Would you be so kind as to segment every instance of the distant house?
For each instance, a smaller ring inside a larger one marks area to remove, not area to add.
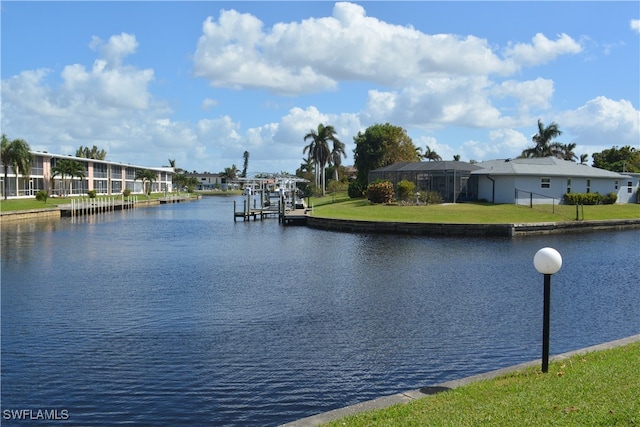
[[[215,173],[203,172],[205,173],[187,173],[185,174],[187,178],[195,177],[198,183],[195,189],[202,191],[218,189],[226,189],[226,182],[223,178],[221,174]]]
[[[617,196],[617,203],[639,203],[640,174],[627,173],[623,174],[596,168],[552,157],[546,158],[524,158],[493,160],[474,164],[457,161],[411,162],[402,162],[370,171],[368,177],[369,183],[379,180],[388,180],[396,186],[402,180],[413,182],[416,186],[417,191],[437,191],[444,202],[453,202],[485,200],[494,203],[548,204],[561,202],[565,193],[598,193],[604,195],[614,192]]]
[[[370,171],[368,175],[368,182],[371,183],[377,180],[387,180],[393,183],[395,188],[400,181],[406,180],[415,183],[417,192],[429,191],[438,192],[443,201],[448,202],[470,201],[477,200],[477,187],[469,180],[473,171],[480,169],[477,165],[458,161],[429,161],[427,162],[399,162],[392,165]]]
[[[471,173],[477,182],[478,199],[496,203],[518,203],[549,204],[555,199],[556,203],[561,201],[565,193],[598,193],[604,195],[611,193],[617,194],[617,203],[634,203],[638,201],[639,174],[623,174],[576,163],[552,157],[544,158],[523,158],[496,160],[487,161],[476,164],[479,168]]]

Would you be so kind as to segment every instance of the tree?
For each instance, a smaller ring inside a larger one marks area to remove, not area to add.
[[[139,179],[142,181],[143,191],[148,197],[151,193],[151,184],[147,190],[146,185],[147,181],[150,184],[156,180],[156,173],[148,169],[137,169],[134,180],[135,182]]]
[[[6,200],[8,195],[6,190],[8,186],[8,180],[7,176],[9,167],[11,167],[16,175],[20,173],[27,179],[28,179],[31,167],[32,153],[31,155],[29,143],[22,139],[15,139],[11,141],[8,140],[5,134],[2,134],[0,148],[0,156],[4,171],[4,185],[3,189],[4,199]],[[16,189],[16,196],[17,194],[17,187]]]
[[[520,157],[527,158],[557,156],[558,152],[561,151],[562,144],[556,143],[552,143],[553,139],[563,134],[559,129],[558,125],[554,121],[548,126],[546,128],[540,119],[538,121],[538,133],[533,136],[531,140],[537,144],[533,147],[528,148],[522,151]]]
[[[220,173],[223,182],[229,184],[229,183],[237,178],[237,174],[238,170],[237,166],[233,163],[232,167],[228,167],[224,169],[224,171]]]
[[[580,157],[580,164],[586,164],[588,160],[588,154],[581,154]]]
[[[412,162],[420,160],[419,153],[416,148],[411,139],[403,128],[387,124],[376,124],[367,128],[364,133],[360,132],[354,139],[356,146],[354,149],[354,164],[357,170],[357,188],[366,189],[368,185],[368,174],[370,170],[390,165],[401,161]],[[355,190],[352,194],[356,194]]]
[[[576,143],[570,143],[568,144],[560,144],[557,148],[556,156],[562,159],[570,161],[575,161],[578,157],[573,150],[576,148]]]
[[[421,156],[425,159],[429,161],[442,161],[442,157],[440,155],[439,156],[435,150],[432,150],[427,144],[425,151],[425,153]]]
[[[335,136],[336,132],[333,126],[324,126],[321,122],[318,126],[317,131],[312,130],[304,136],[304,141],[311,139],[310,144],[303,149],[303,154],[308,152],[310,157],[319,169],[321,177],[322,195],[325,196],[325,168],[332,158],[332,152],[329,147],[329,141],[334,142],[334,149],[337,145],[342,144],[342,150],[344,153],[344,145]],[[318,171],[316,168],[316,187],[320,184],[318,177]]]
[[[249,161],[249,155],[250,155],[248,151],[244,151],[243,156],[243,168],[241,176],[242,178],[246,178]]]
[[[85,168],[80,162],[69,159],[58,159],[55,165],[51,169],[51,180],[60,174],[62,180],[64,195],[69,195],[71,191],[71,183],[74,178],[77,177],[81,179],[85,177]],[[69,178],[69,186],[67,189],[67,175]]]
[[[331,162],[334,167],[334,180],[337,181],[339,180],[339,176],[338,172],[342,162],[342,158],[346,158],[347,156],[345,150],[345,144],[340,141],[336,138],[333,138],[332,143],[333,141],[333,147],[331,151]]]
[[[621,148],[615,146],[609,149],[606,149],[599,153],[592,154],[593,162],[594,167],[622,173],[627,172],[636,173],[640,172],[640,150],[634,147],[628,145]]]
[[[106,151],[103,149],[99,149],[96,145],[92,145],[94,146],[90,149],[87,147],[80,146],[76,153],[76,157],[92,159],[99,160],[104,160],[106,157]]]
[[[453,160],[456,161],[460,161],[461,157],[461,155],[457,154],[453,156]]]

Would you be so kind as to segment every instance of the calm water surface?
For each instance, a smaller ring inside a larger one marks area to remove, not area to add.
[[[556,354],[640,333],[640,231],[631,231],[506,239],[440,238],[346,234],[279,225],[276,219],[233,223],[233,199],[212,197],[200,201],[75,219],[2,224],[1,328],[2,410],[67,410],[72,425],[108,425],[112,424],[270,426],[388,394],[423,387],[539,358],[541,349],[542,309],[542,278],[533,268],[533,254],[543,246],[553,246],[563,255],[564,266],[552,281],[551,322],[551,354]]]

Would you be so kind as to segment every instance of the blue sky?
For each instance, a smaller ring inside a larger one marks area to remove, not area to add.
[[[249,173],[295,171],[303,160],[304,135],[320,123],[335,126],[349,156],[342,164],[353,164],[353,136],[378,122],[404,127],[419,148],[429,147],[448,160],[458,153],[464,161],[515,157],[530,145],[539,118],[546,124],[556,122],[564,133],[557,141],[577,144],[575,153],[590,155],[613,146],[640,145],[640,2],[614,2],[387,2],[241,2],[169,1],[57,2],[1,1],[1,126],[8,139],[23,138],[36,150],[72,155],[78,147],[95,145],[106,150],[108,160],[146,166],[163,166],[174,158],[179,168],[217,173],[234,164],[242,168],[244,150],[250,152]]]

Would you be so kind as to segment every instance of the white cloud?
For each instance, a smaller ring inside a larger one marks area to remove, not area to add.
[[[99,37],[93,36],[90,46],[91,48],[100,52],[102,58],[112,67],[119,67],[125,57],[136,52],[138,45],[136,38],[134,35],[126,33],[122,33],[118,35],[111,36],[107,43],[103,42]]]
[[[507,47],[504,60],[492,49],[487,40],[473,36],[461,36],[450,34],[426,34],[409,26],[392,25],[366,15],[365,9],[359,5],[341,2],[335,4],[332,17],[310,18],[299,22],[279,23],[265,30],[263,22],[252,15],[231,10],[221,12],[217,21],[210,17],[204,22],[200,39],[193,57],[195,76],[208,79],[213,86],[236,88],[264,88],[280,94],[301,94],[336,89],[339,81],[367,81],[393,88],[397,88],[427,79],[462,76],[467,77],[495,74],[508,75],[524,67],[548,62],[561,55],[578,53],[583,48],[567,34],[562,34],[552,41],[542,34],[537,34],[530,44],[520,43]]]
[[[640,111],[635,109],[629,100],[616,101],[602,96],[600,96],[589,101],[584,105],[574,110],[565,112],[559,115],[557,122],[562,128],[566,128],[575,138],[572,142],[584,146],[604,146],[608,147],[630,145],[636,147],[640,145]]]
[[[538,78],[536,80],[524,81],[523,82],[512,80],[505,81],[498,85],[492,92],[499,97],[509,97],[514,98],[517,102],[520,113],[527,114],[531,108],[547,109],[551,106],[550,101],[554,91],[554,82],[548,79]]]
[[[640,33],[640,19],[632,19],[630,22],[630,28],[635,31]]]
[[[533,66],[543,64],[549,62],[562,55],[571,54],[576,54],[582,51],[582,45],[566,34],[560,34],[556,41],[552,41],[542,34],[538,32],[532,39],[532,44],[518,43],[508,47],[505,51],[505,56],[513,61],[519,66]]]

